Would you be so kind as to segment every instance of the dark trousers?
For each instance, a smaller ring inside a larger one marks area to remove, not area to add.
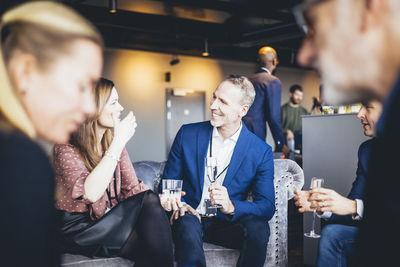
[[[359,228],[355,226],[351,226],[336,224],[331,224],[324,227],[321,234],[321,238],[319,242],[319,246],[317,262],[316,266],[321,267],[345,267],[352,264],[352,260],[354,260],[354,252],[358,236]]]
[[[237,267],[254,267],[263,266],[265,261],[268,241],[270,233],[269,226],[267,220],[254,216],[246,216],[241,218],[234,222],[225,221],[215,217],[211,218],[203,218],[201,223],[195,215],[187,214],[175,221],[172,228],[175,245],[175,257],[176,261],[180,267],[195,267],[206,266],[206,262],[203,247],[203,241],[226,247],[240,250],[240,256],[237,263]]]
[[[66,252],[77,254],[82,254],[90,257],[97,256],[104,257],[121,256],[135,261],[135,267],[169,267],[173,266],[173,243],[170,225],[166,214],[160,203],[159,196],[150,190],[146,191],[130,197],[117,205],[100,219],[96,221],[92,221],[88,213],[71,213],[64,211],[59,211],[63,219],[63,226],[61,230],[63,237],[63,245]]]

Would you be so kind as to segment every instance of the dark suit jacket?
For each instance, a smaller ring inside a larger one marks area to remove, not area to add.
[[[383,112],[380,120],[377,126],[377,138],[372,148],[371,153],[365,198],[365,212],[363,222],[361,226],[356,258],[358,266],[399,266],[400,262],[399,257],[400,221],[400,175],[398,167],[400,161],[400,157],[399,153],[400,149],[399,135],[400,131],[399,123],[400,113],[400,78],[394,85],[392,92],[384,106]]]
[[[364,201],[364,197],[366,184],[366,179],[368,167],[368,161],[371,151],[372,145],[375,139],[371,139],[362,143],[359,148],[358,153],[358,165],[356,173],[356,178],[352,185],[351,191],[347,197],[352,200],[359,199]],[[339,223],[355,225],[359,225],[359,221],[353,220],[351,215],[344,216],[333,214],[328,221],[330,223]]]
[[[282,130],[280,110],[281,102],[281,93],[282,89],[280,80],[276,77],[267,73],[264,69],[259,69],[256,74],[251,75],[247,78],[252,82],[256,92],[256,96],[253,104],[250,108],[246,116],[251,120],[244,120],[249,129],[254,129],[254,133],[264,141],[266,137],[266,121],[269,125],[274,139],[275,140],[276,150],[280,151],[284,143],[284,139]],[[253,124],[250,127],[249,121]]]
[[[270,146],[251,133],[244,124],[235,147],[223,184],[227,189],[229,196],[235,206],[235,212],[233,216],[228,216],[219,212],[217,216],[225,220],[234,221],[243,216],[248,215],[253,215],[265,218],[267,220],[271,219],[275,211],[275,200],[273,179],[274,175],[273,155]],[[183,179],[183,189],[186,193],[183,200],[194,208],[197,208],[200,203],[203,189],[205,168],[204,163],[213,129],[209,121],[205,122],[183,125],[176,136],[169,155],[167,163],[164,170],[163,179]],[[245,201],[249,190],[252,190],[253,202]]]
[[[49,159],[42,149],[30,139],[18,133],[6,133],[0,129],[0,186],[1,190],[0,197],[1,208],[0,223],[0,239],[2,244],[0,251],[0,266],[28,266],[47,267],[59,266],[59,256],[57,247],[58,230],[60,225],[55,213],[54,202],[54,176]]]

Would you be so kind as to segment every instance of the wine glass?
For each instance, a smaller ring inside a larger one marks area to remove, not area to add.
[[[305,233],[303,234],[307,237],[314,238],[320,238],[320,235],[316,234],[315,231],[315,225],[316,209],[314,209],[313,212],[312,228],[310,232],[309,233]],[[324,181],[324,179],[322,178],[313,177],[311,181],[310,188],[311,189],[319,188],[323,187]]]
[[[207,156],[205,159],[206,174],[211,184],[210,187],[212,188],[216,182],[217,176],[217,161],[216,157],[212,157]],[[212,205],[214,206],[210,206],[210,208],[221,208],[221,206],[219,205]]]

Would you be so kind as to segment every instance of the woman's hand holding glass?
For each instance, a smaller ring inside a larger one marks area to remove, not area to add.
[[[172,195],[168,193],[163,191],[163,194],[159,194],[161,206],[167,211],[172,211],[172,213],[170,217],[170,224],[172,225],[174,221],[178,219],[180,216],[184,216],[187,213],[195,215],[201,222],[201,218],[198,212],[188,204],[181,202],[181,198],[187,194],[183,191],[180,192],[180,197],[175,196],[177,195],[172,194]]]
[[[168,194],[170,193],[164,193],[163,191],[163,193],[159,195],[161,204],[165,211],[174,211],[178,210],[182,208],[184,203],[181,202],[181,198],[173,195]],[[186,193],[183,191],[181,191],[181,197],[185,196]]]
[[[182,202],[181,203],[181,199],[185,194],[186,193],[182,191],[183,184],[183,180],[175,179],[164,179],[160,182],[162,182],[162,193],[160,197],[161,204],[166,211],[174,211],[174,212],[180,209],[184,206]]]

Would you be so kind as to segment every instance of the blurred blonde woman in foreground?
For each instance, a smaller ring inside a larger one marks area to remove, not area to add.
[[[103,42],[99,34],[89,22],[72,10],[59,3],[35,1],[18,6],[4,13],[1,18],[0,69],[0,152],[1,186],[0,201],[2,208],[2,214],[0,222],[0,233],[2,245],[0,252],[1,263],[5,266],[59,266],[59,254],[57,248],[57,232],[59,226],[54,207],[54,177],[49,158],[36,141],[42,139],[54,143],[67,142],[71,133],[91,114],[96,110],[92,91],[100,75],[102,67],[102,50]]]

